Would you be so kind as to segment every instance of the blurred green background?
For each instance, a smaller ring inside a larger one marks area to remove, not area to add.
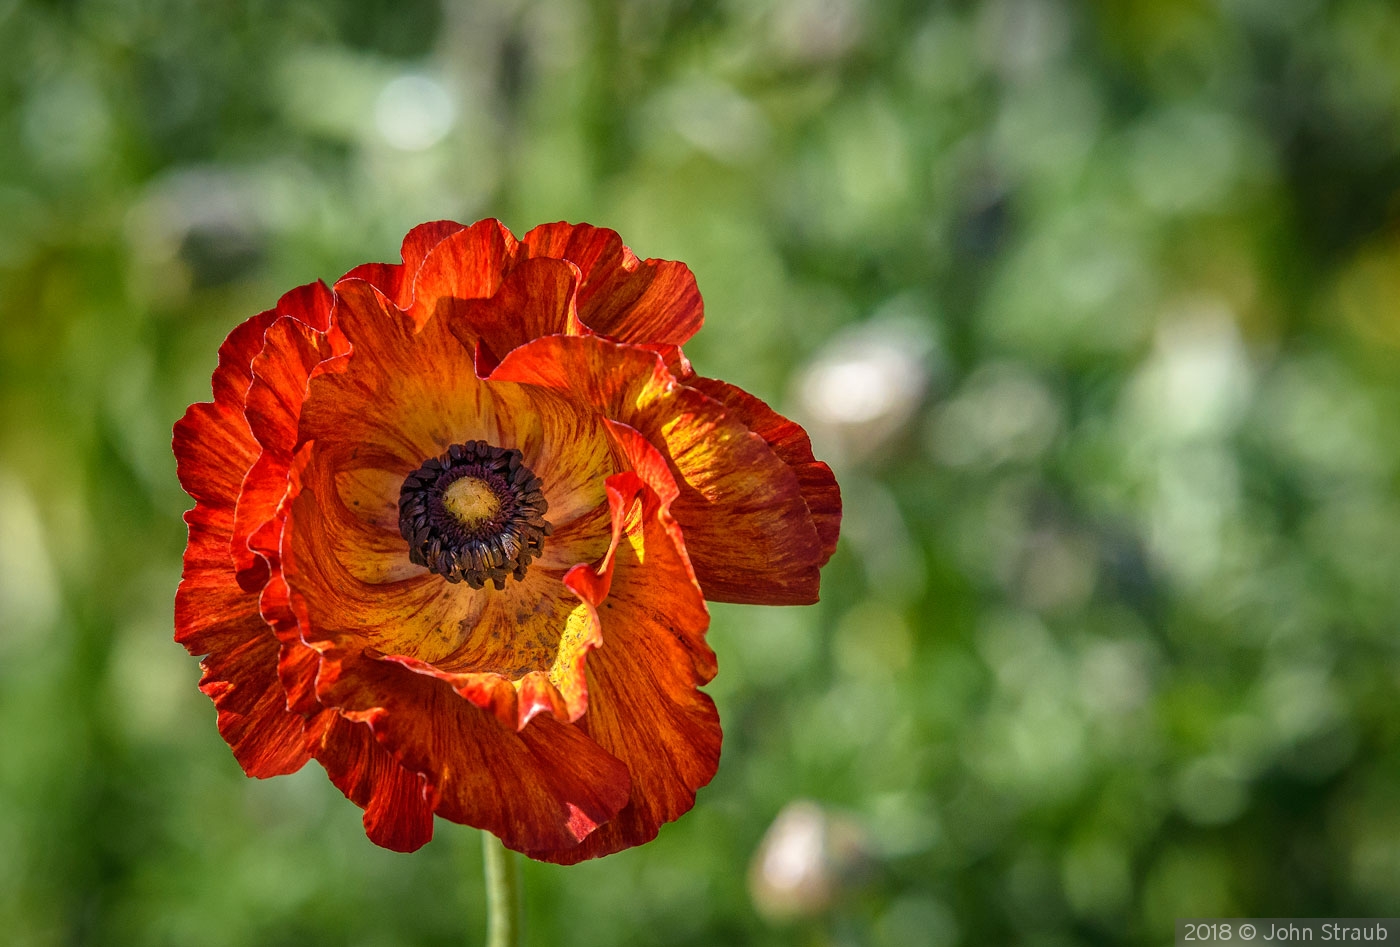
[[[178,3],[171,0],[0,1],[0,942],[17,945],[446,945],[478,942],[483,919],[477,832],[440,822],[436,841],[412,857],[377,850],[317,766],[266,783],[245,779],[217,734],[195,661],[171,641],[171,604],[185,535],[169,430],[188,402],[205,399],[219,341],[287,288],[396,255],[401,235],[423,219],[499,216],[517,232],[560,218],[614,227],[641,255],[687,260],[706,298],[708,326],[687,350],[699,370],[745,386],[806,424],[843,483],[848,516],[817,607],[713,609],[726,748],[718,778],[654,844],[571,869],[526,866],[531,944],[1168,944],[1175,916],[1393,916],[1400,908],[1400,9],[1386,0],[990,0],[984,3],[881,0],[389,0]]]

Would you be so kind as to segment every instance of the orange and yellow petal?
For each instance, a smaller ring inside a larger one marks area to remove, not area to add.
[[[490,376],[491,380],[510,380],[556,389],[637,430],[663,453],[680,489],[670,511],[685,533],[685,546],[706,599],[759,604],[806,604],[817,600],[825,549],[796,473],[765,442],[715,400],[674,380],[657,352],[593,337],[552,336],[535,341],[512,352]]]
[[[822,546],[821,565],[829,560],[837,545],[842,514],[842,503],[839,487],[829,466],[815,458],[809,436],[800,425],[778,413],[760,399],[735,386],[715,379],[694,377],[687,384],[723,405],[727,411],[764,440],[776,456],[790,467],[797,476],[803,498],[809,509]]]
[[[580,724],[594,741],[626,764],[632,781],[628,806],[566,855],[570,863],[650,842],[664,823],[675,820],[693,806],[697,790],[709,782],[717,769],[722,736],[717,712],[711,699],[698,689],[716,673],[714,655],[704,640],[709,617],[685,553],[680,531],[668,513],[668,501],[678,493],[664,463],[635,431],[616,428],[624,449],[638,460],[635,470],[609,477],[609,497],[617,532],[606,561],[587,573],[580,567],[573,579],[596,598],[603,626],[603,645],[589,658],[590,708]]]
[[[443,681],[353,647],[326,649],[320,687],[323,702],[340,707],[347,715],[368,723],[383,746],[407,769],[424,774],[433,811],[452,821],[481,828],[499,836],[507,847],[546,860],[556,860],[616,814],[628,801],[630,783],[626,766],[591,740],[579,728],[542,713],[520,731],[506,728]]]
[[[607,548],[604,479],[616,469],[612,446],[599,417],[553,391],[518,384],[483,381],[472,371],[470,354],[441,318],[417,327],[381,295],[360,281],[350,281],[340,299],[339,326],[354,348],[353,358],[312,380],[299,431],[307,457],[300,493],[291,503],[283,572],[304,614],[298,633],[312,646],[345,634],[382,654],[416,660],[506,725],[522,728],[544,710],[566,720],[577,719],[587,704],[582,663],[596,636],[586,610],[561,580],[571,566],[599,558]],[[425,458],[437,456],[451,445],[479,439],[520,451],[531,470],[544,481],[549,521],[557,527],[526,576],[501,591],[450,583],[412,563],[398,524],[398,496],[403,481]]]

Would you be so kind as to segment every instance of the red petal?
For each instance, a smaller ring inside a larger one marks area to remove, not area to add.
[[[378,742],[369,726],[337,715],[316,749],[315,755],[334,784],[353,802],[364,810],[363,823],[368,836],[375,844],[399,852],[413,852],[431,840],[433,829],[433,811],[425,796],[425,781],[421,775],[403,768]]]
[[[815,459],[807,433],[800,425],[775,411],[763,401],[737,387],[715,379],[695,377],[685,383],[724,405],[727,411],[764,439],[776,456],[793,469],[797,476],[803,497],[810,511],[823,548],[822,565],[829,559],[837,544],[842,514],[842,503],[839,487],[830,469],[826,464]]]
[[[510,271],[495,294],[488,299],[470,299],[457,302],[448,317],[450,330],[471,350],[477,352],[476,365],[478,374],[487,375],[505,354],[532,339],[551,334],[583,334],[575,306],[575,296],[580,278],[578,268],[564,260],[536,259],[521,262]]]
[[[288,713],[277,675],[278,642],[259,615],[257,597],[238,587],[229,550],[239,485],[257,450],[241,411],[241,399],[250,377],[249,365],[274,314],[265,313],[239,326],[220,349],[220,365],[214,375],[215,402],[193,405],[174,429],[174,446],[180,483],[198,502],[185,518],[190,528],[182,578],[175,602],[176,640],[194,654],[206,654],[201,689],[213,699],[218,710],[220,730],[247,773],[260,777],[295,771],[310,757],[301,714]]]
[[[408,315],[415,325],[421,326],[436,315],[451,315],[463,300],[487,298],[495,294],[514,259],[517,243],[510,231],[496,219],[486,219],[451,234],[437,243],[425,257],[415,273],[411,302],[390,296]]]
[[[236,512],[231,551],[241,584],[250,591],[259,589],[267,577],[266,563],[248,546],[251,535],[274,516],[286,489],[287,474],[297,437],[297,428],[309,378],[322,362],[347,352],[348,345],[338,331],[330,332],[333,296],[324,284],[314,283],[287,294],[279,302],[277,311],[283,314],[265,333],[263,350],[252,364],[252,379],[245,398],[244,414],[262,453],[244,478]]]
[[[680,531],[667,511],[666,498],[677,493],[663,462],[638,434],[617,428],[625,449],[639,459],[641,475],[630,472],[609,477],[609,495],[615,524],[627,523],[629,542],[615,543],[602,570],[590,570],[597,583],[588,588],[608,593],[602,605],[604,645],[589,658],[590,709],[580,723],[600,746],[626,763],[633,783],[629,804],[615,818],[556,860],[573,863],[651,841],[664,823],[676,819],[693,806],[697,789],[711,781],[719,762],[721,731],[714,703],[697,688],[715,674],[714,656],[704,639],[709,618],[680,541]]]
[[[278,680],[277,667],[279,644],[259,621],[250,619],[239,629],[240,641],[212,652],[201,663],[204,672],[199,685],[201,691],[212,699],[217,709],[219,731],[247,775],[262,778],[296,772],[310,757],[303,716],[287,712],[285,695]],[[225,626],[231,633],[235,627],[230,623]]]
[[[214,403],[231,407],[240,405],[251,379],[251,363],[261,349],[265,331],[277,317],[276,310],[268,310],[247,320],[232,331],[221,345],[218,354],[218,364],[212,376]]]
[[[657,353],[596,338],[551,336],[530,343],[509,354],[489,379],[518,381],[566,391],[612,418],[637,429],[664,454],[681,492],[670,510],[684,531],[686,548],[706,599],[763,604],[805,604],[817,600],[824,549],[795,472],[766,443],[717,402],[698,391],[676,383]]]
[[[595,332],[624,342],[683,344],[698,331],[703,321],[703,305],[692,273],[683,263],[650,259],[641,262],[614,231],[584,224],[572,225],[563,222],[538,226],[520,240],[529,256],[569,260],[583,273],[578,295],[578,310],[581,321]]]
[[[394,663],[334,648],[327,651],[320,686],[322,700],[368,722],[381,742],[404,767],[427,776],[428,793],[437,815],[495,833],[508,847],[545,860],[557,860],[601,824],[613,818],[629,799],[627,767],[593,743],[579,728],[542,714],[519,732],[505,728],[442,681]]]
[[[349,279],[362,279],[373,285],[401,308],[408,308],[412,301],[414,276],[430,251],[444,239],[467,228],[461,224],[445,220],[421,224],[409,232],[404,239],[401,250],[402,264],[368,263],[351,270],[342,278]]]

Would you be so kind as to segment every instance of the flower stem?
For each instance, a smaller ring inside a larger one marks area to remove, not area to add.
[[[482,835],[488,919],[486,947],[518,947],[521,942],[519,868],[516,857],[491,833],[483,831]]]

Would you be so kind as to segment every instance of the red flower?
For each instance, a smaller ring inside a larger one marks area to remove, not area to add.
[[[446,222],[421,225],[404,239],[402,265],[366,264],[335,283],[304,285],[234,330],[220,349],[211,403],[195,404],[174,429],[179,479],[195,500],[175,617],[177,642],[204,658],[201,688],[217,706],[219,729],[248,775],[289,774],[314,757],[364,814],[367,835],[381,846],[409,852],[430,839],[433,815],[492,831],[514,850],[566,864],[644,843],[690,807],[717,767],[721,735],[714,704],[698,689],[716,673],[704,600],[781,604],[811,603],[839,532],[840,496],[828,467],[814,459],[804,430],[740,389],[695,375],[679,348],[702,324],[702,301],[684,264],[636,258],[611,230],[561,224],[540,226],[518,241],[496,220],[467,226]]]

